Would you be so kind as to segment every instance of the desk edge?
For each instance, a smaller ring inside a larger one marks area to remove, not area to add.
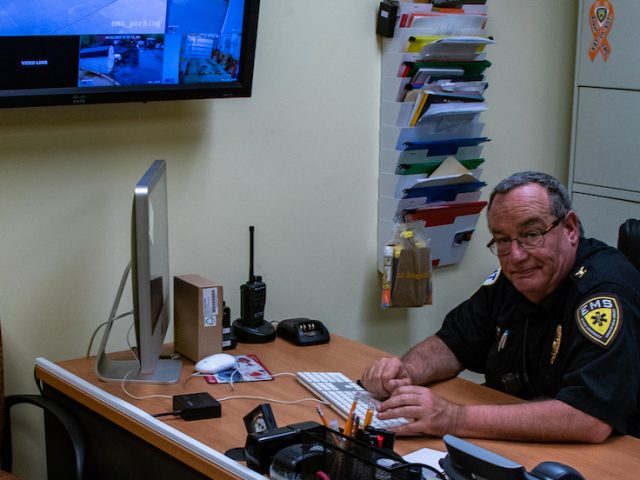
[[[186,449],[191,451],[216,465],[241,478],[260,480],[264,480],[265,477],[234,460],[226,456],[222,453],[202,443],[166,424],[131,404],[102,390],[43,357],[38,357],[35,361],[35,366],[52,376],[74,387],[151,430]]]

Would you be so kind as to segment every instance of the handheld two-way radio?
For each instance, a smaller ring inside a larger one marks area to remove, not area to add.
[[[264,319],[264,312],[266,301],[266,285],[262,280],[262,276],[254,276],[254,227],[250,225],[250,259],[249,278],[247,282],[241,286],[241,318],[243,322],[248,325],[255,326],[261,324]]]
[[[262,277],[254,275],[254,226],[249,226],[250,238],[250,257],[249,278],[247,282],[241,286],[241,316],[233,322],[233,332],[236,336],[239,342],[248,343],[265,343],[274,340],[276,335],[274,325],[264,320],[264,315],[266,300],[266,284],[262,281]]]

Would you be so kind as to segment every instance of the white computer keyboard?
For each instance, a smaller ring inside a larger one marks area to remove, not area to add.
[[[340,372],[297,372],[296,375],[299,381],[307,388],[319,397],[329,403],[331,407],[345,418],[349,415],[356,394],[359,394],[361,399],[358,403],[355,412],[360,419],[364,419],[369,402],[367,401],[370,397],[367,391]],[[400,418],[385,420],[378,419],[375,414],[370,425],[375,428],[382,428],[384,429],[409,423],[405,418]]]

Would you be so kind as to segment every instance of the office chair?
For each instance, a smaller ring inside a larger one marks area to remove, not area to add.
[[[639,271],[640,269],[640,219],[629,219],[620,225],[619,230],[617,249],[621,250]]]
[[[85,445],[83,432],[77,419],[67,410],[54,400],[40,395],[25,395],[17,394],[4,397],[4,381],[2,336],[0,327],[0,451],[1,464],[0,473],[0,480],[15,480],[19,478],[12,474],[11,412],[12,408],[20,404],[29,404],[39,407],[44,411],[48,421],[59,422],[69,439],[74,458],[69,464],[73,471],[73,477],[68,480],[84,480],[85,462]]]

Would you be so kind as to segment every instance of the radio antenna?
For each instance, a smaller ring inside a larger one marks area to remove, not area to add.
[[[250,236],[250,255],[249,278],[249,282],[252,283],[255,281],[254,270],[254,226],[250,226],[249,228]]]

